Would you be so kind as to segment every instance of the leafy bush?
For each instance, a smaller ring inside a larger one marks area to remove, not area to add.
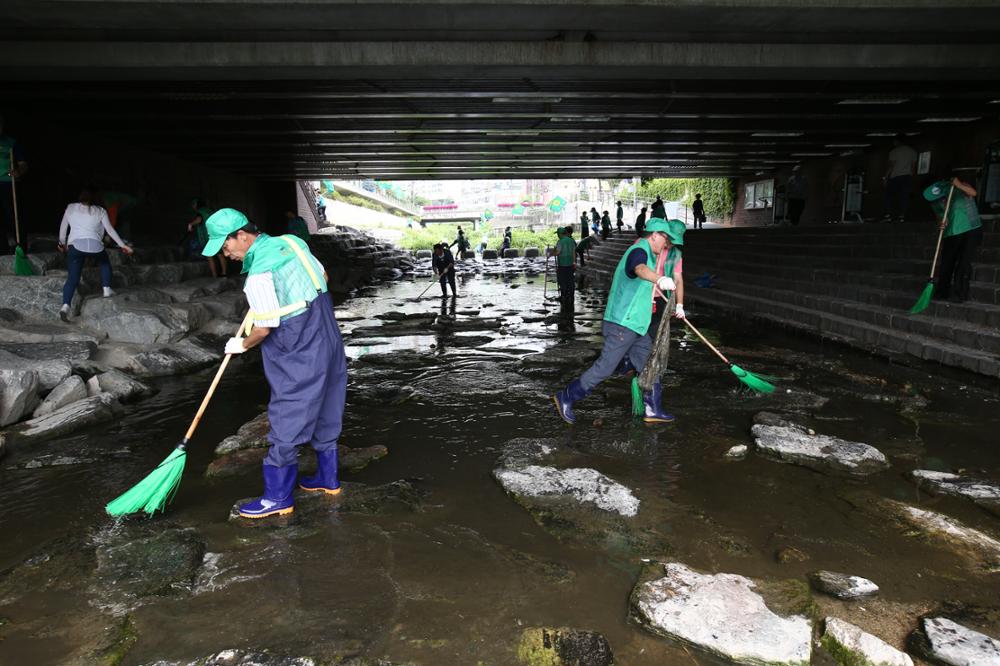
[[[416,226],[412,229],[406,229],[402,237],[397,243],[400,247],[411,250],[430,249],[437,243],[443,241],[451,244],[457,237],[457,225],[437,224],[428,224],[426,228]],[[555,227],[534,232],[524,229],[512,229],[512,247],[521,250],[527,247],[538,247],[541,251],[548,245],[554,245],[557,239]],[[466,236],[473,249],[477,249],[485,234],[483,229],[471,230],[469,226],[465,226]],[[502,234],[488,234],[487,239],[487,249],[498,249],[502,244]]]

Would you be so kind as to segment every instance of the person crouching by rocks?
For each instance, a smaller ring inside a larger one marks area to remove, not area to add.
[[[273,237],[259,232],[243,213],[226,207],[209,216],[205,223],[210,238],[202,253],[209,258],[222,251],[228,258],[243,262],[243,272],[248,274],[244,288],[252,314],[252,329],[246,338],[232,337],[225,346],[226,354],[238,354],[260,345],[265,374],[271,390],[268,411],[270,448],[263,462],[264,496],[239,506],[239,515],[249,519],[292,513],[294,509],[293,493],[297,478],[297,446],[309,445],[316,451],[317,475],[297,479],[302,490],[339,494],[337,443],[341,432],[347,380],[347,367],[343,343],[327,288],[325,271],[303,240],[291,235]]]
[[[589,369],[552,398],[559,414],[567,423],[575,423],[573,404],[586,397],[600,383],[614,374],[626,359],[640,373],[651,354],[657,319],[654,315],[654,301],[660,293],[667,301],[671,292],[676,290],[676,308],[674,316],[684,319],[681,247],[685,229],[683,221],[653,218],[646,226],[644,236],[636,241],[620,260],[615,271],[602,325],[603,343],[601,355]],[[661,408],[661,386],[658,380],[652,389],[644,394],[645,412],[644,421],[648,423],[670,422],[675,418]]]
[[[116,230],[111,224],[105,209],[94,203],[94,194],[92,188],[86,187],[80,191],[78,202],[69,204],[66,209],[60,226],[58,250],[67,254],[67,278],[63,288],[63,302],[59,314],[61,321],[69,322],[70,305],[80,281],[84,264],[87,258],[91,257],[96,259],[100,269],[104,297],[111,297],[114,293],[111,288],[112,276],[112,267],[103,242],[105,233],[117,244],[127,256],[133,253],[132,248],[121,239]]]
[[[453,297],[457,296],[455,273],[455,260],[449,248],[443,244],[440,243],[435,245],[433,249],[432,266],[435,273],[439,277],[442,294],[442,298],[447,297],[447,285],[450,284]]]

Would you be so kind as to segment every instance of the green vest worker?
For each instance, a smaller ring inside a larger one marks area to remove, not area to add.
[[[588,370],[553,397],[560,416],[569,423],[574,423],[573,403],[584,398],[600,383],[614,374],[626,359],[638,372],[643,369],[652,350],[652,337],[656,335],[654,311],[658,291],[668,300],[670,292],[676,290],[676,308],[674,316],[684,319],[681,249],[685,228],[682,221],[652,218],[646,226],[643,237],[637,240],[620,260],[615,271],[602,326],[603,344],[601,355]],[[645,412],[644,421],[651,423],[670,422],[674,417],[661,410],[661,387],[658,380],[652,390],[644,394]]]
[[[246,338],[232,337],[225,346],[226,354],[238,354],[260,344],[265,374],[271,390],[268,411],[270,448],[263,464],[264,492],[262,498],[240,505],[238,514],[249,519],[293,512],[293,493],[297,479],[297,446],[309,445],[316,451],[317,475],[298,479],[300,489],[334,494],[339,493],[337,444],[342,424],[347,378],[345,352],[321,264],[313,257],[304,241],[292,235],[273,237],[258,232],[241,212],[226,207],[211,215],[205,223],[210,238],[202,254],[214,257],[220,250],[233,259],[243,261],[243,272],[248,273],[244,289],[252,313],[253,329]]]
[[[960,304],[968,299],[973,269],[973,260],[983,237],[983,230],[976,200],[977,190],[957,177],[949,181],[937,181],[925,190],[924,195],[938,217],[942,218],[940,224],[944,228],[940,267],[936,280],[934,294],[934,299],[947,299]],[[954,187],[947,220],[943,219],[950,187]]]

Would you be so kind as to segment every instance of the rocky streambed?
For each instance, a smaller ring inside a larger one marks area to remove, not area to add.
[[[998,600],[1000,457],[993,442],[998,423],[996,388],[931,374],[923,367],[902,367],[697,311],[688,314],[742,366],[777,376],[780,391],[768,396],[747,393],[694,338],[676,338],[665,383],[665,406],[679,418],[672,424],[648,427],[628,416],[629,389],[625,379],[610,380],[577,406],[578,424],[569,428],[556,417],[548,396],[594,359],[600,348],[601,295],[581,291],[575,315],[562,317],[545,297],[542,259],[461,263],[458,299],[415,298],[431,279],[424,259],[417,262],[412,280],[365,288],[337,308],[351,364],[341,463],[345,491],[337,497],[299,495],[293,516],[273,521],[244,521],[230,514],[235,501],[256,494],[265,442],[267,388],[254,355],[241,358],[227,375],[196,438],[181,489],[167,513],[150,520],[108,521],[101,506],[160,461],[185,428],[212,371],[208,368],[183,377],[119,377],[111,367],[64,388],[77,397],[95,381],[101,391],[82,400],[108,400],[109,420],[14,448],[0,464],[3,546],[0,555],[0,662],[55,664],[437,664],[998,663],[1000,607]],[[313,454],[303,450],[299,465],[308,470]],[[113,401],[101,397],[117,390],[132,394]]]

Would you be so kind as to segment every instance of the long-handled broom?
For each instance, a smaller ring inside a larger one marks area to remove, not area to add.
[[[16,179],[12,173],[11,178],[11,189],[15,223],[15,237],[16,243],[15,247],[13,268],[15,275],[24,276],[30,276],[34,275],[34,270],[30,262],[27,257],[21,244],[18,206],[16,192]],[[13,150],[11,150],[9,156],[11,168],[13,169],[15,164]]]
[[[697,329],[686,317],[683,321],[700,339],[712,351],[729,367],[731,372],[745,385],[754,390],[765,393],[770,393],[774,391],[776,387],[767,380],[772,378],[755,374],[744,369],[732,363],[709,341]]]
[[[120,496],[106,505],[106,510],[109,515],[116,517],[143,511],[150,515],[163,511],[178,489],[186,462],[186,449],[233,355],[226,354],[195,416],[182,440],[164,460],[142,480]],[[252,318],[249,312],[237,332],[237,337],[241,334]]]
[[[935,276],[936,266],[939,256],[944,232],[947,225],[950,208],[955,188],[953,183],[950,188],[944,212],[943,220],[940,227],[936,248],[930,272],[930,277],[919,298],[910,310],[910,314],[916,314],[921,312],[927,308],[930,303],[935,287],[936,281]]]
[[[445,274],[441,274],[443,275],[434,276],[422,292],[415,298],[410,300],[413,302],[417,302],[421,300],[424,295],[434,284],[439,282],[440,278]],[[454,271],[454,264],[452,264],[446,273],[450,271]]]

